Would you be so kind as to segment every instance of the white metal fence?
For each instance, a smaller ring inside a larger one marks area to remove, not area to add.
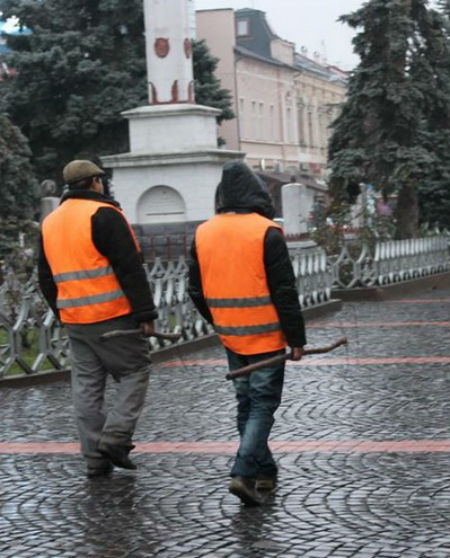
[[[346,244],[339,255],[328,257],[328,265],[332,278],[333,289],[349,289],[357,287],[368,287],[378,285],[386,285],[447,271],[450,269],[450,260],[449,251],[450,235],[437,235],[423,238],[381,242],[376,244],[373,253],[366,244],[360,245],[353,249]]]
[[[317,306],[330,300],[332,289],[362,287],[387,284],[450,270],[448,235],[404,241],[392,241],[378,244],[372,254],[366,245],[355,254],[346,245],[339,256],[327,257],[322,248],[296,249],[290,251],[301,305],[305,308]],[[39,292],[35,274],[25,283],[21,283],[11,271],[0,286],[0,378],[11,373],[35,374],[43,371],[64,369],[68,367],[69,348],[64,329],[55,319]],[[181,340],[195,340],[213,331],[198,314],[187,293],[188,267],[185,258],[181,256],[178,260],[165,263],[158,259],[147,270],[159,316],[156,326],[159,331],[181,333]],[[151,339],[153,350],[161,347],[163,343]]]

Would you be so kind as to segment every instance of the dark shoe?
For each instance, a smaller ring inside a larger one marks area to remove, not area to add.
[[[256,480],[255,486],[256,490],[263,492],[275,492],[277,485],[277,476],[268,476],[260,475]]]
[[[87,478],[93,479],[92,478],[104,477],[108,476],[112,473],[113,469],[114,468],[112,463],[108,462],[104,466],[98,467],[92,467],[88,466],[87,469]]]
[[[129,452],[136,446],[130,445],[113,445],[102,442],[101,441],[98,447],[98,451],[105,457],[109,459],[113,465],[121,468],[135,470],[137,468],[136,464],[128,457]]]
[[[258,506],[262,504],[263,500],[262,496],[258,493],[255,487],[255,480],[247,477],[236,476],[232,478],[229,487],[229,492],[238,497],[245,504],[251,506]]]

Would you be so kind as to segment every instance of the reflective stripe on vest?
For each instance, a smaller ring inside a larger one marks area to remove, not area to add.
[[[115,300],[124,297],[124,292],[120,289],[115,291],[102,294],[95,295],[77,298],[66,299],[57,301],[57,309],[68,308],[76,308],[89,305],[96,305],[96,304]]]
[[[267,305],[271,303],[270,295],[264,297],[242,298],[218,299],[214,299],[210,298],[206,299],[207,305],[211,308],[244,308]]]
[[[251,326],[232,327],[216,326],[215,328],[217,332],[223,335],[238,336],[245,336],[266,333],[274,332],[280,330],[280,325],[278,321],[274,323]]]
[[[94,278],[101,277],[112,274],[114,269],[110,266],[106,266],[106,267],[95,269],[79,271],[56,274],[53,278],[56,283],[60,283],[73,280]]]
[[[264,264],[264,240],[268,227],[278,227],[275,223],[257,214],[219,214],[197,228],[195,241],[197,254],[200,266],[202,286],[206,302],[211,312],[215,329],[224,345],[238,354],[256,354],[278,350],[284,348],[286,344],[269,291]]]
[[[122,214],[121,210],[110,204],[88,199],[67,199],[57,209],[45,218],[42,228],[44,251],[57,287],[57,305],[62,323],[93,323],[110,319],[131,313],[131,305],[122,290],[120,284],[108,259],[98,251],[92,240],[92,217],[100,207],[111,208]],[[131,227],[128,225],[137,248],[139,247]]]

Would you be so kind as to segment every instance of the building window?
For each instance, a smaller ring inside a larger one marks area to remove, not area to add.
[[[245,109],[245,101],[242,97],[239,100],[239,110],[240,132],[242,137],[246,137],[247,131],[247,127]]]
[[[302,101],[297,102],[297,117],[298,131],[299,145],[301,146],[305,146],[306,144],[305,138],[304,123],[304,105]]]
[[[258,135],[258,122],[257,107],[257,103],[254,101],[252,101],[251,106],[251,138],[253,139],[257,139]]]
[[[313,114],[311,110],[308,113],[308,123],[309,143],[309,147],[315,147],[316,145],[316,140],[314,132],[313,118]]]
[[[249,28],[250,27],[248,19],[239,19],[237,22],[237,36],[240,37],[245,37],[250,35]]]
[[[295,133],[294,128],[296,124],[294,120],[293,101],[291,93],[287,93],[286,98],[285,124],[284,142],[290,144],[294,143],[295,139]]]
[[[277,140],[276,136],[275,119],[275,109],[274,105],[271,105],[269,109],[269,139],[272,140]]]
[[[259,127],[258,125],[259,139],[262,139],[261,140],[265,139],[265,134],[264,109],[264,105],[263,103],[259,103],[259,110],[258,121]]]
[[[287,143],[293,143],[294,139],[293,126],[294,125],[292,111],[291,107],[288,107],[286,111],[286,139]]]

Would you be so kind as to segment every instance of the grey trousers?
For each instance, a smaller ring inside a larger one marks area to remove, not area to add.
[[[115,329],[133,329],[137,327],[136,322],[130,315],[92,324],[66,324],[71,348],[72,372],[72,395],[82,454],[87,462],[88,467],[97,468],[105,464],[105,460],[99,452],[97,448],[100,441],[112,444],[130,445],[134,431],[145,401],[151,364],[148,340],[141,334],[117,337],[106,341],[99,340],[102,334]],[[118,384],[111,409],[106,410],[105,397],[105,388],[108,372]]]

